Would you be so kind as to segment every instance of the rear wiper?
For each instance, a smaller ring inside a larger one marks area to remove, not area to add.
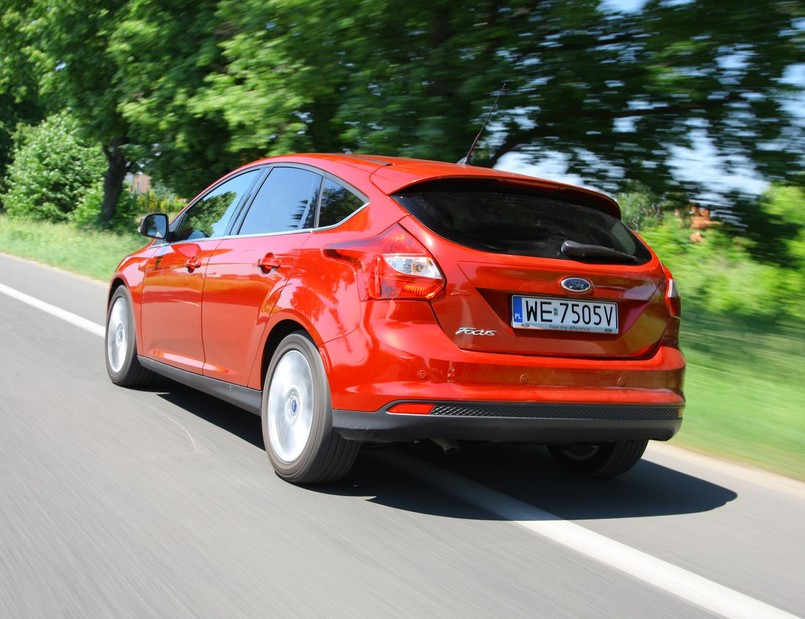
[[[638,258],[632,255],[604,246],[583,244],[570,240],[566,240],[562,243],[561,250],[566,256],[577,259],[584,260],[612,259],[631,262],[639,262]]]

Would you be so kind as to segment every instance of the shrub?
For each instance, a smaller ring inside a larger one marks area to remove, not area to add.
[[[124,190],[120,197],[112,220],[102,227],[100,220],[101,207],[104,195],[102,182],[98,182],[87,190],[76,209],[70,214],[70,220],[81,229],[97,229],[102,228],[122,232],[131,231],[136,223],[139,212],[139,204],[137,196]]]
[[[805,319],[805,278],[799,265],[794,264],[787,268],[761,262],[755,259],[748,248],[752,244],[746,238],[729,234],[717,228],[707,229],[701,242],[691,241],[691,229],[679,218],[668,214],[659,225],[641,230],[641,234],[670,269],[679,283],[683,298],[684,314],[718,316],[734,322],[755,325],[770,325]]]
[[[103,175],[106,165],[100,147],[89,145],[80,138],[76,121],[64,112],[47,119],[35,127],[22,127],[15,136],[16,144],[13,161],[8,169],[7,190],[0,198],[9,216],[57,222],[66,221],[82,200],[87,192]]]

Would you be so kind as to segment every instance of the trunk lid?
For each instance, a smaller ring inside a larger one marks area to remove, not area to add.
[[[412,215],[400,222],[427,246],[445,275],[446,289],[430,303],[443,330],[460,348],[471,351],[529,355],[586,358],[640,358],[651,354],[660,343],[670,318],[665,302],[667,278],[660,262],[646,246],[617,219],[606,201],[597,209],[595,201],[531,188],[501,187],[493,184],[452,180],[425,183],[408,188],[392,196]]]

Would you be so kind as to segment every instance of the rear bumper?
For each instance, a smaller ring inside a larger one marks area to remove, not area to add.
[[[527,442],[547,444],[633,440],[670,440],[681,427],[683,405],[661,406],[558,404],[529,403],[515,404],[493,404],[481,402],[432,402],[435,406],[431,413],[422,415],[389,413],[388,409],[396,402],[375,413],[340,410],[333,410],[333,428],[346,439],[371,442],[389,442],[419,440],[436,438],[456,440],[506,442]]]
[[[320,346],[330,385],[334,428],[347,439],[377,442],[392,442],[437,438],[459,440],[553,443],[599,442],[621,440],[669,440],[679,430],[685,403],[683,388],[685,359],[676,347],[660,346],[649,358],[629,359],[579,358],[505,354],[460,350],[438,325],[428,304],[417,302],[375,302],[367,305],[363,323],[347,336],[329,341]],[[434,404],[434,408],[429,414],[404,414],[387,412],[401,403]]]

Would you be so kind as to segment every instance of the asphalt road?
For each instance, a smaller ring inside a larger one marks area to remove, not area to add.
[[[340,484],[319,488],[294,487],[274,476],[264,452],[258,417],[166,381],[142,392],[111,385],[104,369],[102,330],[106,287],[98,283],[0,254],[0,617],[680,617],[805,615],[805,484],[745,469],[668,446],[651,446],[643,462],[622,478],[606,481],[578,480],[558,472],[543,449],[529,446],[472,448],[448,458],[430,443],[403,449],[363,450],[351,474]]]

